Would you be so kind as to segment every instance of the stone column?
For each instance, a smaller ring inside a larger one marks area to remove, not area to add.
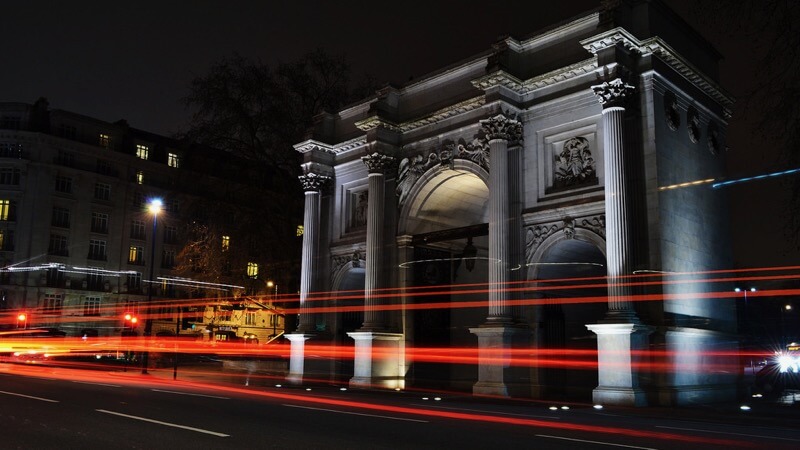
[[[402,387],[402,334],[389,332],[388,315],[383,308],[389,303],[382,299],[382,294],[379,290],[385,286],[384,259],[386,252],[384,235],[385,217],[385,173],[396,167],[395,158],[382,153],[376,152],[361,158],[369,170],[368,179],[367,230],[366,239],[366,265],[364,299],[364,323],[358,331],[347,334],[355,340],[354,375],[350,382],[350,386],[386,388],[395,388]]]
[[[635,89],[618,78],[591,88],[603,106],[602,117],[604,152],[605,186],[606,249],[608,284],[608,299],[609,311],[606,318],[599,324],[590,324],[586,326],[598,336],[598,386],[593,393],[593,398],[596,403],[640,406],[646,404],[645,393],[639,388],[637,364],[640,352],[647,347],[647,336],[652,330],[640,323],[630,301],[631,288],[622,284],[629,282],[621,276],[630,275],[633,255],[631,237],[631,220],[633,212],[630,206],[632,195],[630,182],[626,179],[629,157],[626,153],[624,124],[625,120],[624,101]]]
[[[522,345],[529,336],[529,330],[515,325],[512,309],[508,302],[510,297],[507,284],[511,279],[512,251],[510,247],[512,241],[508,154],[509,142],[516,146],[522,139],[522,124],[514,118],[510,118],[502,113],[480,122],[490,146],[489,207],[488,315],[486,322],[479,327],[469,329],[478,339],[478,381],[473,387],[473,394],[500,396],[529,395],[529,386],[522,384],[523,369],[510,365],[511,355],[510,349]]]
[[[308,294],[319,290],[317,285],[319,254],[321,195],[321,190],[330,181],[330,177],[311,172],[299,177],[305,192],[304,221],[302,251],[301,281],[299,301],[300,318],[297,330],[293,333],[286,336],[291,343],[290,364],[287,380],[296,383],[301,383],[305,370],[304,346],[306,341],[314,336],[316,331],[316,315],[312,311],[312,307],[308,303]]]

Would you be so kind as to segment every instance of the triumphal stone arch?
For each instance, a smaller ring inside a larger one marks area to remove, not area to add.
[[[345,380],[355,387],[456,389],[480,395],[577,398],[611,404],[683,404],[732,398],[736,389],[735,354],[735,309],[730,302],[704,294],[714,289],[686,274],[731,267],[724,194],[697,183],[675,189],[680,183],[719,177],[725,165],[724,139],[731,98],[717,86],[717,53],[706,41],[659,1],[606,2],[603,8],[524,39],[506,38],[495,43],[490,50],[401,87],[389,86],[347,109],[318,116],[311,138],[295,146],[303,155],[305,210],[299,328],[291,335],[290,381]]]

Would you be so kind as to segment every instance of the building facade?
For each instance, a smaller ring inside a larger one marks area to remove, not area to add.
[[[610,404],[679,404],[732,398],[737,393],[735,304],[708,294],[718,288],[713,281],[696,281],[692,273],[731,268],[726,198],[706,182],[722,175],[725,165],[725,128],[732,100],[718,85],[718,55],[709,43],[658,0],[607,2],[603,8],[522,39],[503,38],[486,51],[401,87],[388,86],[373,97],[338,112],[320,116],[313,137],[295,146],[304,156],[305,215],[299,328],[287,336],[293,345],[289,379],[299,383],[326,370],[354,385],[390,388],[443,387],[486,395],[546,397],[563,395]],[[311,342],[353,346],[355,359],[326,368],[311,364],[304,350]],[[556,357],[596,351],[595,365],[544,364],[549,351]],[[474,363],[425,356],[449,349],[473,350]],[[316,307],[333,304],[345,313],[314,312]],[[347,293],[320,301],[315,292]]]
[[[70,336],[113,336],[129,330],[123,316],[128,313],[140,318],[138,333],[142,332],[145,317],[151,317],[152,334],[183,334],[201,333],[190,325],[203,322],[204,299],[212,298],[215,302],[243,294],[267,294],[262,262],[257,254],[247,254],[248,267],[231,267],[229,276],[212,287],[200,274],[196,284],[179,269],[179,256],[187,241],[188,224],[208,219],[210,214],[226,214],[220,204],[244,206],[259,192],[247,186],[252,174],[234,158],[211,150],[132,128],[123,121],[110,123],[50,107],[43,98],[34,104],[0,103],[0,275],[0,313],[4,311],[4,326],[18,327],[11,312],[27,312],[25,327],[56,328]],[[220,237],[218,252],[237,250],[243,240],[233,232]],[[164,205],[156,218],[146,207],[153,198],[161,199]],[[267,337],[274,328],[266,322],[259,333]]]

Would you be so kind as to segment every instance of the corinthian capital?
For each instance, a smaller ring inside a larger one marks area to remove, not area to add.
[[[369,155],[364,156],[361,158],[370,173],[386,173],[394,169],[395,165],[395,158],[382,153],[375,152]]]
[[[608,82],[605,82],[599,85],[590,86],[604,108],[615,106],[619,106],[624,102],[625,98],[633,94],[635,88],[623,82],[619,77]]]
[[[501,139],[511,142],[522,142],[522,123],[515,118],[517,117],[510,118],[503,114],[499,114],[479,122],[488,140]]]
[[[331,177],[322,175],[315,173],[312,172],[305,174],[298,177],[302,185],[304,192],[320,192],[330,180]]]

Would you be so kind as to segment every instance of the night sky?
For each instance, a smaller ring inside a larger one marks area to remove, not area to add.
[[[5,2],[0,18],[3,34],[0,100],[32,103],[41,96],[47,97],[51,106],[112,122],[123,118],[136,128],[167,135],[185,129],[190,115],[180,101],[195,76],[204,75],[212,63],[235,53],[271,64],[294,59],[315,48],[346,55],[356,73],[367,72],[380,80],[400,84],[485,50],[502,34],[521,37],[599,6],[599,0],[541,1],[404,1],[391,3],[372,1],[187,1],[44,1]],[[731,187],[738,263],[743,267],[796,263],[799,256],[782,245],[781,206],[787,195],[785,182],[775,180]],[[689,0],[666,0],[667,4],[711,41],[725,58],[721,66],[722,87],[738,98],[755,84],[757,52],[747,40],[714,33],[701,21]],[[731,177],[751,175],[780,169],[774,153],[758,147],[752,118],[736,103],[728,137]]]

